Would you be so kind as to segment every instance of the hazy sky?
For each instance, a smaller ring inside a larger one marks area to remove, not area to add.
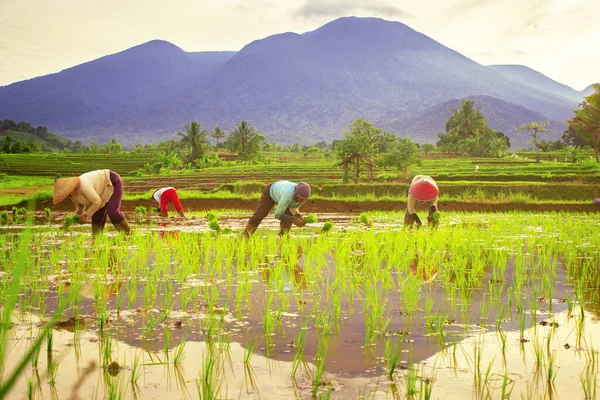
[[[253,40],[288,31],[300,33],[312,30],[340,16],[373,16],[402,22],[482,64],[521,64],[526,65],[578,90],[600,80],[600,22],[600,0],[366,0],[170,0],[0,0],[0,85],[54,72],[155,39],[167,40],[188,51],[217,50],[238,50]]]

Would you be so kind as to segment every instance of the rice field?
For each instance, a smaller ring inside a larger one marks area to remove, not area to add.
[[[195,224],[179,227],[172,218],[153,223],[139,219],[131,236],[123,236],[108,228],[106,233],[92,238],[87,228],[62,228],[51,222],[28,226],[16,224],[0,233],[1,368],[0,398],[189,398],[212,399],[247,398],[386,398],[393,399],[478,398],[545,398],[571,396],[590,399],[597,397],[600,279],[600,218],[596,214],[534,213],[445,213],[438,229],[405,230],[402,226],[402,213],[375,212],[358,215],[317,215],[319,221],[279,238],[277,221],[267,220],[249,241],[238,236],[245,217],[239,210],[194,214]]]

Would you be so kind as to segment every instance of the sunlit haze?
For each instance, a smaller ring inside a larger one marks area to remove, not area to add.
[[[185,0],[166,2],[159,0],[113,0],[93,1],[1,0],[0,8],[0,86],[54,72],[155,39],[167,40],[187,51],[222,50],[238,50],[251,41],[274,34],[289,31],[300,33],[313,30],[334,19],[344,16],[372,16],[402,22],[482,64],[523,64],[561,82],[580,90],[600,80],[600,56],[592,47],[600,42],[600,25],[596,22],[600,11],[600,2],[593,0],[428,0],[418,2],[338,0],[277,1],[273,0],[223,0],[219,1]]]

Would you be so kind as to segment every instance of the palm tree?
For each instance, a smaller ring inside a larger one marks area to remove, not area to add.
[[[219,139],[222,139],[226,137],[226,132],[219,126],[218,126],[214,128],[214,129],[211,133],[211,137],[216,139],[216,143],[218,147]]]
[[[186,132],[185,134],[180,132],[177,134],[182,138],[181,143],[186,146],[190,149],[191,159],[192,162],[198,158],[202,156],[205,150],[205,145],[207,141],[206,131],[201,131],[201,124],[193,120],[192,123],[188,125],[185,125]]]
[[[452,115],[446,123],[446,132],[452,137],[458,136],[462,139],[477,135],[482,132],[487,125],[484,117],[480,112],[480,108],[474,108],[474,100],[463,100],[461,108],[459,110],[452,108],[451,111]]]
[[[233,131],[231,133],[229,138],[230,142],[231,149],[239,154],[242,159],[248,158],[251,156],[253,139],[257,133],[254,127],[246,121],[244,119],[241,123],[237,124]]]

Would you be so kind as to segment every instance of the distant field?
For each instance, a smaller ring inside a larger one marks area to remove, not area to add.
[[[224,166],[197,170],[170,171],[159,175],[141,175],[137,172],[153,158],[151,153],[94,154],[53,154],[3,155],[0,164],[0,188],[0,207],[18,203],[32,196],[42,199],[51,197],[52,184],[55,177],[75,176],[94,169],[108,168],[117,172],[124,178],[126,199],[147,198],[149,192],[159,187],[173,186],[185,192],[189,199],[229,198],[256,198],[266,184],[281,179],[310,182],[316,198],[355,201],[381,199],[405,199],[411,177],[418,173],[432,175],[439,184],[443,199],[448,201],[497,202],[574,202],[587,203],[600,195],[600,166],[586,153],[578,163],[565,161],[566,154],[554,153],[551,162],[547,154],[542,154],[542,163],[536,164],[534,153],[521,153],[517,156],[509,156],[502,158],[440,158],[441,154],[423,155],[422,166],[410,168],[407,178],[397,171],[379,169],[374,172],[372,181],[364,177],[357,185],[353,180],[342,184],[343,171],[334,158],[321,155],[305,156],[301,153],[264,153],[268,162],[261,164],[245,164],[232,161],[225,162]]]

